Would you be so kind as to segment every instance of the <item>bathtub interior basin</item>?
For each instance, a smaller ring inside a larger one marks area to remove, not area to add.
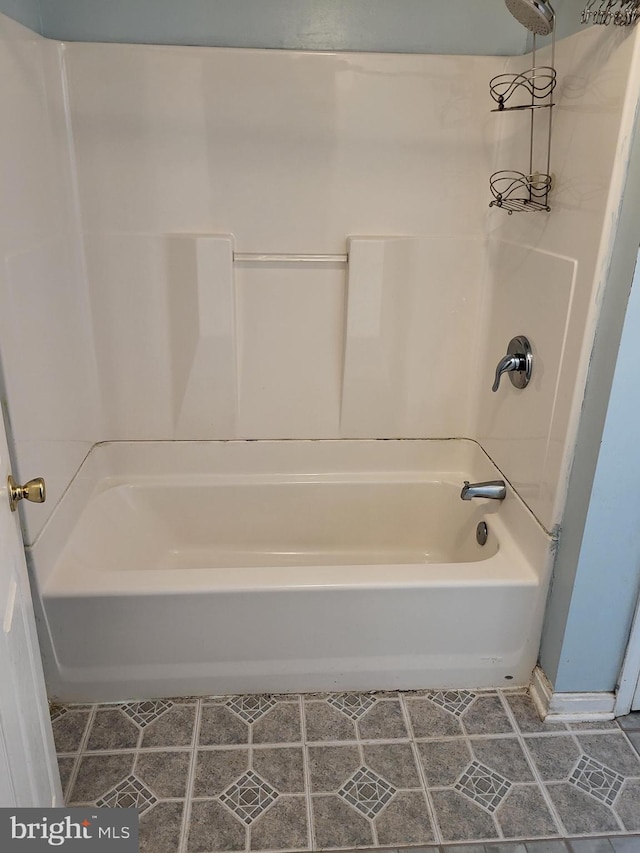
[[[460,501],[462,480],[495,479],[500,474],[473,441],[398,441],[117,443],[96,446],[29,554],[39,593],[46,670],[51,694],[67,701],[104,701],[190,693],[271,692],[355,689],[504,686],[504,680],[525,684],[535,663],[548,571],[550,540],[510,487],[505,501]],[[475,540],[478,523],[486,522],[490,534],[484,547]]]

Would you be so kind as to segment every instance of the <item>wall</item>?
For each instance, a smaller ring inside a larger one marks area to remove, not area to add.
[[[0,0],[0,11],[52,38],[74,41],[106,41],[303,49],[312,50],[355,50],[495,55],[523,53],[527,42],[525,33],[504,10],[501,0],[445,0],[301,0],[184,0],[178,5],[172,0],[70,0]],[[579,29],[579,13],[587,0],[556,0],[559,37],[567,36]]]
[[[0,12],[19,22],[37,32],[42,32],[42,24],[41,17],[40,0],[0,0]]]
[[[636,367],[637,331],[640,320],[640,268],[637,268],[623,332],[580,555],[558,668],[554,679],[556,690],[566,692],[590,690],[613,690],[618,677],[640,588],[640,532],[637,504],[634,499],[640,468],[640,451],[637,438],[639,399]]]
[[[549,531],[560,525],[562,517],[591,348],[600,308],[600,294],[606,279],[605,260],[611,250],[622,189],[616,174],[627,166],[630,110],[635,109],[636,92],[627,93],[630,69],[637,51],[637,34],[633,31],[593,27],[558,43],[556,56],[559,84],[555,96],[551,169],[556,183],[551,198],[552,214],[508,215],[494,208],[488,216],[489,263],[484,320],[483,377],[478,386],[476,434],[481,443]],[[522,393],[504,380],[497,395],[490,392],[494,368],[511,337],[523,333],[530,338],[535,356],[532,384]],[[528,171],[529,122],[522,113],[502,114],[501,141],[497,157],[500,168]],[[546,169],[546,115],[537,111],[536,139],[543,139],[534,156],[534,171]],[[531,59],[526,57],[510,60],[512,70],[525,70]],[[545,62],[545,52],[540,53],[539,62]]]
[[[41,528],[95,439],[97,416],[93,392],[95,377],[77,218],[73,196],[58,47],[0,15],[0,73],[4,82],[0,90],[0,111],[12,120],[5,122],[0,139],[0,160],[3,164],[0,209],[0,345],[5,404],[11,416],[9,435],[13,437],[13,474],[20,483],[39,475],[47,477],[48,499],[46,505],[21,508],[30,542]]]
[[[42,5],[44,32],[51,37],[76,41],[107,41],[301,49],[310,50],[344,50],[471,54],[505,54],[524,51],[525,32],[504,9],[501,0],[445,0],[275,0],[183,0],[178,4],[173,0],[70,0],[47,0]]]
[[[488,79],[505,65],[500,58],[326,54],[198,48],[68,44],[64,49],[104,418],[103,439],[335,438],[469,435],[472,371],[460,372],[458,358],[474,335],[484,255],[485,178],[491,170],[496,124],[489,112]],[[244,255],[323,255],[316,262],[245,259]],[[349,267],[339,259],[349,251]]]

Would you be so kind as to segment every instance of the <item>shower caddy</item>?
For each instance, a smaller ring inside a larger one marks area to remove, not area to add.
[[[514,211],[550,211],[548,199],[552,183],[550,167],[553,94],[558,79],[554,66],[555,54],[555,28],[552,37],[552,47],[551,66],[540,66],[536,65],[536,34],[533,35],[533,66],[520,74],[499,74],[490,81],[490,94],[498,106],[491,112],[530,111],[531,124],[529,150],[529,173],[501,169],[490,176],[490,188],[493,198],[489,206],[494,206],[507,210],[510,216]],[[537,136],[536,127],[536,113],[539,109],[547,111],[548,125],[546,144],[546,172],[534,172],[534,144]]]
[[[640,18],[640,0],[588,0],[581,16],[581,24],[592,24],[608,26],[612,24],[616,26],[630,26],[636,23]]]

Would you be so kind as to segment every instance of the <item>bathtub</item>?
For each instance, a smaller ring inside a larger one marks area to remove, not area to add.
[[[459,500],[461,483],[501,477],[477,443],[463,440],[352,441],[108,442],[94,447],[27,556],[38,593],[40,633],[50,697],[65,701],[110,701],[170,696],[263,692],[489,687],[526,685],[536,661],[550,564],[550,539],[510,486],[504,502]],[[476,542],[476,527],[483,520],[490,532],[484,547]]]

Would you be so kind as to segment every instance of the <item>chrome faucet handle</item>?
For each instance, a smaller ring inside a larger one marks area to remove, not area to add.
[[[525,336],[520,335],[513,338],[509,343],[506,355],[501,359],[496,368],[494,383],[492,387],[492,392],[498,392],[502,375],[508,372],[511,383],[517,388],[522,389],[528,385],[531,378],[533,363],[533,355],[530,343]]]
[[[493,392],[497,392],[499,388],[501,378],[504,373],[519,371],[522,369],[522,358],[516,355],[505,355],[496,366],[495,379],[492,389]]]

